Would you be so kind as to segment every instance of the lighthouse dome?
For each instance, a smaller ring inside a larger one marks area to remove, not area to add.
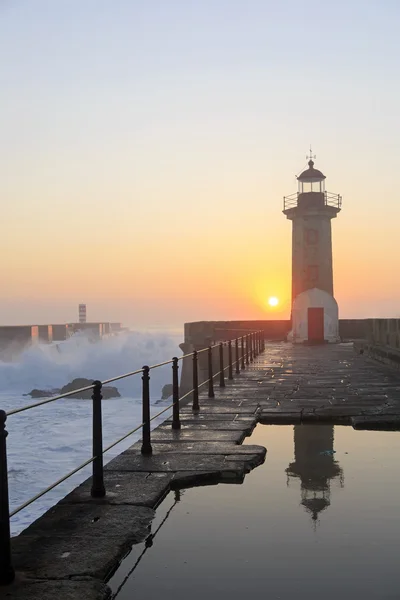
[[[299,181],[306,182],[321,181],[325,179],[326,178],[324,174],[319,170],[318,169],[314,169],[314,164],[313,160],[308,161],[309,168],[302,172],[297,178]]]

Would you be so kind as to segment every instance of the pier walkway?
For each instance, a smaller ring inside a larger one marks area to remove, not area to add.
[[[266,449],[260,446],[240,445],[258,423],[293,424],[304,422],[324,422],[353,425],[357,427],[397,428],[400,421],[400,375],[395,371],[371,361],[354,350],[352,344],[295,347],[285,343],[268,344],[249,366],[223,387],[215,387],[215,399],[200,395],[200,411],[194,413],[189,403],[180,408],[181,429],[173,430],[169,419],[151,433],[152,455],[142,456],[139,442],[106,465],[105,470],[106,497],[97,499],[90,496],[91,480],[84,483],[12,541],[13,564],[16,571],[16,582],[0,589],[0,598],[43,600],[104,600],[112,595],[105,583],[133,544],[146,540],[151,546],[151,525],[155,509],[170,490],[211,483],[242,481],[246,473],[265,461]]]

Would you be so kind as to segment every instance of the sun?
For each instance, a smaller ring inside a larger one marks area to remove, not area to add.
[[[276,307],[279,303],[279,299],[277,297],[273,296],[268,299],[268,304],[272,307]]]

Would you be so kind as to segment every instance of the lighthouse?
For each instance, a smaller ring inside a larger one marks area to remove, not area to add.
[[[297,178],[299,191],[284,198],[283,212],[292,223],[292,330],[288,337],[294,342],[313,343],[335,342],[339,340],[338,329],[338,307],[334,297],[331,222],[341,210],[342,199],[340,195],[327,192],[325,188],[325,176],[320,170],[316,169],[312,154],[310,152],[308,167]]]
[[[294,426],[294,461],[290,463],[286,471],[289,480],[297,478],[300,482],[301,494],[301,504],[311,516],[315,524],[319,519],[319,514],[330,506],[331,500],[331,482],[338,478],[340,482],[340,487],[344,487],[344,479],[343,472],[339,464],[334,458],[334,427],[330,425],[313,425],[303,424]]]

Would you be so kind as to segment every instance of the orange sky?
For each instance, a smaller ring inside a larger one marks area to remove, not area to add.
[[[3,85],[0,103],[4,126],[0,144],[2,223],[0,242],[0,323],[75,321],[79,301],[88,303],[88,319],[120,320],[132,326],[179,325],[188,320],[288,317],[290,308],[291,224],[282,213],[282,196],[296,192],[295,174],[304,169],[310,141],[317,155],[316,166],[325,173],[327,190],[343,195],[343,209],[333,224],[335,294],[341,317],[400,316],[400,287],[397,245],[400,210],[397,175],[400,150],[400,85],[394,75],[400,43],[394,27],[397,6],[383,10],[352,0],[334,8],[316,1],[306,14],[301,3],[254,2],[248,11],[240,1],[195,4],[172,0],[167,6],[155,0],[152,8],[120,0],[118,10],[107,4],[93,11],[84,3],[76,3],[74,17],[66,0],[50,4],[39,1],[43,11],[24,2],[4,10],[0,24],[0,52],[8,57],[0,68]],[[281,300],[274,310],[265,303],[272,294]],[[303,35],[302,26],[311,28],[317,37]]]

